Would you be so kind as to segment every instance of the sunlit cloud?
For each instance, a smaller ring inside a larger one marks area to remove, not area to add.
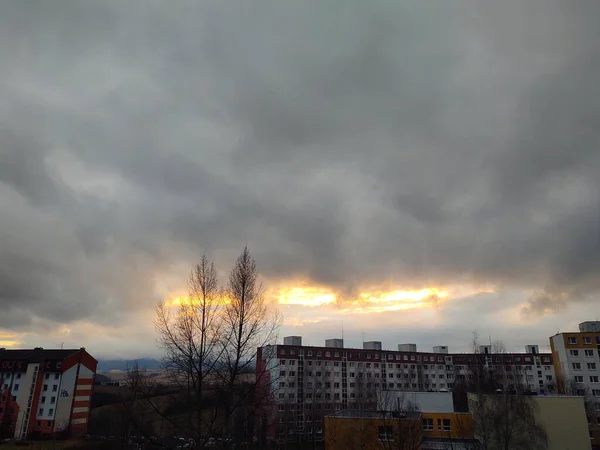
[[[431,307],[435,307],[441,299],[445,299],[449,297],[448,292],[435,288],[423,288],[423,289],[411,291],[403,290],[397,290],[386,292],[378,291],[361,293],[358,299],[347,303],[343,309],[343,313],[378,313],[390,311],[397,311]]]
[[[17,335],[13,333],[8,333],[0,332],[0,347],[6,348],[10,348],[18,346],[20,343],[18,335]]]
[[[305,318],[306,319],[292,317],[284,320],[283,325],[293,327],[301,327],[308,324],[315,324],[323,322],[330,319],[327,317]]]
[[[196,298],[192,298],[188,296],[173,296],[164,301],[165,306],[172,308],[182,306],[200,305],[200,300]],[[220,306],[225,305],[230,303],[230,300],[226,297],[223,296],[216,299],[215,303]]]
[[[276,297],[280,305],[300,305],[310,307],[322,306],[335,303],[337,297],[334,291],[325,288],[303,287],[293,287],[291,288],[283,288],[278,290]]]

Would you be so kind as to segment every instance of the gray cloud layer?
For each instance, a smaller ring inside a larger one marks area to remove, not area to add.
[[[397,283],[479,282],[518,286],[536,291],[528,311],[555,308],[573,300],[596,299],[600,284],[600,27],[600,3],[552,1],[458,2],[432,5],[425,2],[304,1],[300,2],[140,1],[11,1],[0,3],[0,307],[0,327],[27,328],[36,317],[62,322],[84,318],[115,324],[123,312],[154,304],[159,278],[206,249],[224,265],[248,242],[268,279],[306,277],[348,293],[361,284]]]

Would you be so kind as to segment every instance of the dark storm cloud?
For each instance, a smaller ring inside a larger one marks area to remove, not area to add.
[[[25,327],[31,315],[61,322],[84,318],[115,324],[121,312],[154,305],[161,278],[193,260],[202,249],[211,252],[223,268],[247,242],[268,279],[306,277],[351,296],[360,285],[477,282],[516,286],[537,292],[528,310],[552,309],[575,299],[595,299],[600,278],[599,239],[600,108],[598,2],[455,2],[434,7],[423,2],[317,2],[159,2],[3,2],[0,6],[0,189],[0,302],[7,313],[0,316],[0,326]]]

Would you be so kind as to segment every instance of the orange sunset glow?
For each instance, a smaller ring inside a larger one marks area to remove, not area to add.
[[[19,344],[19,342],[17,339],[18,336],[16,334],[6,333],[0,333],[0,347],[4,347],[8,348],[13,347]]]
[[[307,284],[302,284],[290,287],[280,287],[268,290],[266,296],[272,304],[288,307],[303,308],[307,311],[327,309],[329,313],[348,314],[362,314],[437,308],[440,303],[482,292],[493,292],[495,288],[488,286],[479,286],[425,287],[418,289],[393,289],[387,290],[370,287],[364,289],[352,298],[343,297],[331,288],[320,286],[311,286]],[[322,321],[323,317],[301,318],[293,314],[285,320],[287,325],[297,326]],[[189,304],[191,298],[186,295],[172,294],[166,302],[167,306],[175,308],[181,305]],[[219,303],[224,305],[229,302],[224,296]]]
[[[168,297],[170,298],[164,302],[167,307],[177,307],[182,305],[187,306],[195,304],[199,304],[199,300],[192,299],[188,296],[184,295],[176,296]],[[222,297],[217,300],[218,305],[225,305],[231,303],[226,297]]]
[[[275,294],[279,304],[284,305],[298,305],[310,307],[321,306],[335,303],[337,298],[335,292],[326,288],[299,287],[281,289]]]
[[[450,296],[446,291],[436,288],[425,288],[417,290],[367,291],[360,293],[356,299],[340,301],[342,312],[379,312],[400,310],[431,306],[442,299],[446,299]],[[296,305],[308,307],[314,307],[337,304],[339,300],[337,294],[332,290],[325,288],[305,287],[281,288],[276,294],[279,305]]]

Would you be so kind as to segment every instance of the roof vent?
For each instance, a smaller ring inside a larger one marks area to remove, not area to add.
[[[41,347],[35,347],[34,350],[43,350],[43,348]]]

